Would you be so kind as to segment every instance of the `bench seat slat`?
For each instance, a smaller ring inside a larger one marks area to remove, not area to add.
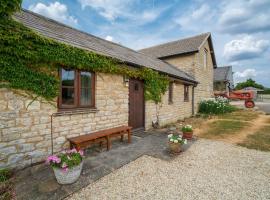
[[[83,143],[84,141],[88,141],[93,140],[111,135],[122,132],[127,132],[125,131],[131,130],[131,127],[127,126],[122,126],[114,128],[98,131],[96,132],[83,135],[67,139],[72,143],[75,144]]]

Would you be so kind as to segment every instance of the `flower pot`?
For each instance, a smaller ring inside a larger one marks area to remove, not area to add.
[[[53,169],[56,179],[59,184],[71,184],[77,181],[80,175],[82,170],[83,163],[82,161],[79,165],[75,166],[72,168],[70,168],[66,171],[60,168],[56,168],[54,167]]]
[[[184,139],[188,139],[188,140],[192,139],[193,135],[193,131],[189,132],[183,132],[183,137]]]
[[[169,147],[170,151],[170,152],[175,153],[180,153],[181,151],[181,145],[182,147],[181,143],[168,142]]]

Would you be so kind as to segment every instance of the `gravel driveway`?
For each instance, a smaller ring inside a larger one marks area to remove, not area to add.
[[[222,142],[200,139],[187,150],[172,161],[165,161],[148,156],[144,156],[115,171],[92,184],[70,197],[70,199],[134,199],[188,199],[192,200],[197,199],[246,199],[270,199],[270,153],[247,149]]]

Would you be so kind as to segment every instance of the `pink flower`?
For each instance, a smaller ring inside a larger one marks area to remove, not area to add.
[[[74,147],[73,149],[69,150],[68,150],[65,152],[69,154],[73,153],[77,153],[77,151]]]
[[[81,150],[79,150],[79,154],[82,156],[84,156],[84,152]]]
[[[62,164],[62,168],[67,168],[67,164],[65,162]]]
[[[61,169],[65,172],[69,171],[68,170],[68,167]]]
[[[57,163],[58,165],[61,161],[61,159],[54,155],[52,155],[48,157],[46,161],[47,164],[50,164],[52,162],[53,163]]]

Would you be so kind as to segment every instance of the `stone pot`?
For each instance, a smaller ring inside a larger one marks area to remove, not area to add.
[[[193,136],[193,131],[189,132],[183,132],[183,138],[186,139],[191,140]]]
[[[169,149],[171,153],[180,153],[181,151],[181,145],[182,147],[181,143],[168,142]]]
[[[79,165],[72,167],[74,168],[69,168],[68,171],[65,172],[64,170],[60,168],[56,168],[54,167],[53,169],[56,179],[59,184],[71,184],[77,181],[80,175],[82,170],[83,163],[82,161]]]

